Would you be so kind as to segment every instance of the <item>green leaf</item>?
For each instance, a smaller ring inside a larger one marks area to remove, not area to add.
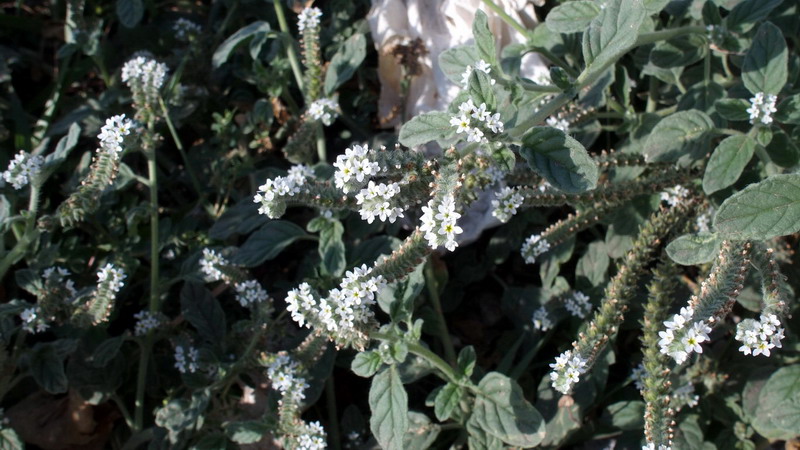
[[[352,77],[356,70],[361,64],[366,56],[366,39],[363,34],[358,33],[347,39],[331,60],[326,73],[324,85],[324,90],[327,96],[332,95],[337,88]]]
[[[180,293],[181,312],[186,320],[198,331],[198,335],[206,341],[214,345],[222,346],[226,332],[226,320],[225,313],[218,301],[201,283],[190,281],[185,283]]]
[[[264,436],[269,434],[271,430],[270,427],[263,423],[258,421],[244,421],[240,422],[232,422],[225,425],[225,432],[229,439],[238,444],[253,444],[259,442]]]
[[[784,0],[746,0],[739,3],[734,7],[726,18],[726,23],[727,29],[737,32],[747,32],[757,23],[766,18],[774,8],[781,4]]]
[[[36,344],[30,351],[27,357],[30,373],[38,384],[46,391],[51,394],[61,394],[67,392],[69,385],[64,366],[64,362],[67,357],[76,350],[78,342],[76,339],[62,339],[56,341]]]
[[[784,132],[778,130],[773,136],[770,142],[765,148],[772,162],[782,167],[789,168],[795,166],[800,160],[800,151],[791,138]]]
[[[793,124],[797,125],[800,124],[800,94],[795,94],[784,99],[778,104],[776,113],[774,115],[775,120],[781,123],[788,124]]]
[[[772,439],[788,439],[800,435],[800,365],[797,364],[780,368],[770,376],[759,395],[756,411],[756,419],[753,424],[757,431]]]
[[[725,200],[718,210],[714,220],[714,228],[722,238],[742,240],[747,239],[769,239],[774,237],[787,235],[800,231],[800,174],[783,174],[772,176],[758,183],[752,184]]]
[[[585,0],[578,0],[561,4],[553,8],[548,14],[545,21],[548,28],[556,32],[565,34],[581,32],[587,29],[592,20],[600,13],[600,8],[596,2]]]
[[[730,98],[726,99],[722,99],[715,102],[715,109],[724,119],[735,121],[742,121],[749,120],[750,116],[747,110],[750,106],[750,102],[744,99],[737,99]]]
[[[92,366],[99,368],[107,366],[110,361],[119,354],[120,349],[125,340],[123,335],[107,339],[97,346],[91,355],[90,362]]]
[[[576,276],[582,276],[586,278],[592,286],[598,286],[605,282],[610,262],[608,255],[608,251],[604,242],[600,241],[589,244],[586,252],[577,263],[576,270]]]
[[[321,261],[321,272],[326,275],[340,276],[344,271],[346,266],[345,249],[344,243],[342,239],[344,228],[340,221],[336,219],[330,219],[322,217],[318,217],[309,222],[307,229],[311,232],[320,231],[320,237],[318,249]]]
[[[477,358],[475,350],[473,346],[469,345],[462,348],[458,355],[457,360],[457,364],[459,372],[467,378],[471,376],[474,370]]]
[[[421,114],[414,117],[400,128],[399,139],[400,143],[407,147],[414,147],[425,144],[432,141],[445,139],[453,135],[455,129],[450,123],[450,113],[436,111]]]
[[[227,61],[232,51],[239,45],[249,38],[259,33],[268,33],[271,29],[268,22],[262,21],[257,21],[240,29],[228,38],[221,44],[217,48],[212,57],[212,64],[214,68],[218,68]]]
[[[650,61],[658,67],[667,68],[683,67],[694,63],[701,60],[709,49],[705,38],[700,35],[692,34],[656,44],[650,54]]]
[[[493,66],[497,66],[497,51],[495,45],[495,40],[488,26],[488,19],[486,15],[482,10],[478,9],[475,14],[475,17],[473,23],[473,33],[477,50],[480,57],[481,58]]]
[[[611,426],[625,431],[640,430],[643,428],[644,424],[645,403],[638,400],[628,400],[614,403],[607,406],[604,412],[610,416]]]
[[[511,446],[530,447],[538,445],[545,436],[545,425],[541,414],[525,399],[521,388],[515,381],[497,372],[489,372],[479,383],[478,388],[482,394],[477,396],[473,412],[476,421],[484,431],[496,437]]]
[[[475,45],[467,45],[457,46],[443,51],[439,56],[439,62],[440,68],[448,79],[454,83],[460,86],[462,85],[462,76],[468,66],[470,66],[480,59],[479,52]]]
[[[439,390],[434,400],[434,410],[436,418],[441,422],[448,420],[451,416],[454,409],[457,407],[463,396],[463,391],[461,387],[452,383],[448,383]]]
[[[706,194],[711,194],[734,184],[739,178],[752,157],[757,144],[754,139],[746,135],[737,135],[724,138],[713,152],[706,167],[703,179],[703,189]]]
[[[551,127],[533,127],[522,139],[521,155],[525,158],[532,169],[546,178],[553,186],[562,191],[571,193],[588,191],[595,188],[598,180],[598,168],[583,146],[576,140],[562,131]]]
[[[480,106],[484,102],[488,111],[496,112],[497,100],[492,85],[490,76],[481,70],[473,70],[469,78],[468,92],[470,97],[476,106]]]
[[[144,14],[144,6],[142,0],[117,0],[116,5],[116,13],[119,20],[122,25],[127,28],[133,28],[140,22]]]
[[[266,215],[258,214],[259,206],[253,202],[251,198],[246,198],[226,210],[214,223],[209,230],[209,238],[216,240],[225,240],[236,234],[247,234],[268,222],[269,218]]]
[[[383,363],[381,356],[377,351],[363,351],[356,354],[351,364],[351,369],[356,375],[367,378],[372,377],[380,368]]]
[[[404,436],[403,443],[403,448],[408,449],[426,449],[430,448],[437,438],[441,430],[440,426],[432,423],[430,419],[424,414],[410,410],[408,414],[409,427]]]
[[[645,142],[644,151],[645,158],[649,162],[675,162],[687,155],[701,151],[705,148],[705,138],[708,132],[714,128],[713,122],[705,113],[695,110],[676,112],[662,120],[655,126]]]
[[[393,322],[409,321],[413,312],[414,301],[425,286],[425,280],[423,270],[425,263],[418,264],[403,280],[394,281],[380,291],[377,296],[377,300],[380,308],[385,312],[389,314]]]
[[[721,247],[721,240],[713,233],[701,233],[696,235],[688,234],[678,237],[667,245],[666,250],[669,257],[678,264],[690,266],[707,263],[713,261],[717,256]]]
[[[788,53],[785,40],[780,29],[769,22],[765,22],[759,28],[748,51],[745,56],[742,69],[742,80],[745,86],[751,93],[755,94],[760,92],[777,95],[788,81]]]
[[[279,254],[288,246],[297,240],[307,236],[303,229],[291,222],[279,220],[275,220],[269,222],[253,233],[232,257],[232,263],[238,265],[245,267],[254,267],[274,258]]]
[[[376,375],[373,379],[369,393],[369,403],[372,414],[370,421],[370,429],[381,447],[387,450],[403,450],[403,444],[404,436],[409,427],[408,412],[408,397],[395,367],[391,366]]]
[[[9,427],[4,428],[0,429],[0,450],[17,450],[24,449],[25,445],[21,439],[13,429]]]
[[[648,15],[658,14],[671,0],[643,0],[644,6]]]
[[[80,136],[81,128],[77,122],[70,125],[67,135],[61,138],[58,143],[55,150],[50,154],[46,156],[42,175],[40,175],[40,182],[44,181],[59,165],[64,162],[73,148],[74,150]]]
[[[601,72],[624,54],[635,44],[639,29],[646,16],[646,12],[641,0],[608,0],[598,16],[591,21],[583,37],[583,54],[586,68],[582,77]]]

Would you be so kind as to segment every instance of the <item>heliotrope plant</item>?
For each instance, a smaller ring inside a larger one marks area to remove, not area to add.
[[[773,0],[708,1],[624,0],[545,2],[543,23],[529,30],[489,0],[485,10],[526,37],[526,43],[499,47],[484,9],[476,10],[472,42],[438,54],[438,67],[457,91],[447,110],[421,113],[392,133],[374,133],[356,119],[374,98],[363,93],[374,78],[364,32],[352,5],[330,16],[314,5],[298,11],[294,29],[281,1],[270,11],[218,7],[203,26],[186,17],[149,17],[151,25],[173,30],[173,55],[134,51],[110,73],[98,48],[101,31],[81,2],[67,2],[67,41],[59,56],[95,65],[108,91],[92,109],[115,111],[85,123],[74,120],[77,109],[54,123],[55,109],[45,110],[38,129],[21,138],[31,151],[14,148],[3,176],[1,276],[12,299],[0,305],[1,396],[8,420],[0,421],[0,444],[40,443],[24,425],[26,398],[39,389],[75,399],[82,408],[107,406],[122,418],[111,434],[119,447],[227,448],[237,444],[276,444],[286,448],[556,448],[593,440],[628,448],[752,448],[800,434],[794,405],[800,400],[794,297],[794,234],[800,231],[800,149],[796,2]],[[121,26],[133,29],[144,19],[142,2],[120,1],[114,13]],[[70,179],[59,167],[90,138],[100,142]],[[548,77],[524,78],[523,62],[527,53],[539,53],[552,64]],[[242,27],[223,39],[232,21]],[[55,146],[47,136],[67,133]],[[366,425],[358,406],[370,412]]]

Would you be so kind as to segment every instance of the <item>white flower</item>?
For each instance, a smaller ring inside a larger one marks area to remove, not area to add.
[[[495,198],[492,202],[493,212],[492,210],[492,215],[502,222],[507,222],[511,217],[517,213],[517,209],[524,203],[524,197],[519,192],[509,187],[505,187],[495,193]]]
[[[663,192],[660,195],[661,200],[666,202],[672,207],[676,206],[680,201],[682,199],[688,197],[690,193],[687,189],[680,185],[675,185],[674,187],[668,188]]]
[[[21,189],[32,181],[41,170],[44,160],[41,156],[36,155],[32,155],[24,151],[20,151],[9,163],[7,170],[3,174],[3,178],[6,182],[11,184],[17,190]]]
[[[129,135],[133,126],[133,121],[126,119],[124,114],[113,116],[107,119],[105,123],[97,137],[100,142],[100,149],[97,151],[103,151],[111,155],[114,159],[118,159],[120,154],[123,150],[121,145],[125,136]]]
[[[354,145],[352,148],[347,148],[344,155],[338,155],[336,161],[333,165],[337,170],[334,175],[334,180],[336,187],[347,193],[352,190],[359,189],[367,183],[370,177],[377,175],[381,169],[380,164],[371,160],[372,151],[366,146]]]
[[[500,133],[504,132],[504,125],[502,121],[500,121],[500,113],[496,113],[486,119],[486,126],[494,133]]]
[[[304,424],[303,429],[297,438],[297,450],[322,450],[327,448],[326,439],[326,434],[322,426],[317,422],[313,422],[306,424]]]
[[[97,275],[98,279],[98,289],[102,286],[113,292],[118,292],[124,285],[123,280],[127,277],[122,269],[116,268],[113,264],[109,263],[102,268],[100,270]]]
[[[198,361],[199,357],[199,350],[190,346],[186,349],[180,345],[176,345],[174,354],[175,362],[174,366],[182,373],[194,373],[199,369],[199,365]]]
[[[450,251],[452,251],[458,246],[455,236],[460,234],[464,231],[457,224],[457,220],[462,216],[455,210],[455,201],[452,194],[448,194],[443,197],[442,202],[437,205],[434,198],[430,200],[427,206],[422,207],[423,215],[421,218],[421,223],[420,230],[425,233],[425,237],[430,247],[435,249],[442,245]]]
[[[394,223],[396,219],[404,217],[403,211],[402,207],[392,206],[393,200],[400,192],[400,188],[397,183],[383,184],[385,183],[375,184],[371,179],[367,187],[361,190],[356,196],[357,204],[362,206],[359,211],[362,219],[371,224],[377,216],[383,222],[387,221]]]
[[[527,264],[534,264],[537,257],[549,251],[550,245],[545,238],[544,240],[541,235],[532,235],[526,239],[521,248],[521,253],[523,258]]]
[[[121,80],[126,83],[133,93],[134,100],[141,108],[148,104],[152,107],[158,103],[159,90],[162,86],[166,77],[168,70],[166,65],[155,60],[147,58],[143,56],[139,56],[127,61],[123,66]]]
[[[556,358],[555,363],[549,365],[553,370],[550,375],[553,388],[564,394],[568,394],[574,384],[578,382],[581,374],[585,373],[587,360],[579,355],[573,355],[572,350],[567,350]]]
[[[478,128],[470,128],[467,132],[467,141],[470,142],[482,142],[484,137],[484,133]]]
[[[480,70],[488,75],[491,71],[491,65],[486,62],[485,60],[481,59],[473,64],[465,67],[465,70],[462,74],[461,84],[465,88],[467,88],[469,83],[469,78],[473,70]],[[491,85],[495,85],[496,80],[490,78]]]
[[[693,383],[688,383],[678,388],[673,391],[673,401],[669,405],[673,407],[679,412],[683,406],[693,407],[698,404],[699,396],[695,394],[695,389]]]
[[[591,312],[592,308],[589,297],[579,291],[576,291],[565,299],[565,306],[571,315],[583,319]]]
[[[70,274],[68,270],[59,266],[53,266],[42,271],[42,276],[45,280],[47,290],[48,289],[57,289],[61,287],[65,288],[69,293],[71,298],[78,294],[73,281],[67,278]]]
[[[208,282],[213,282],[221,280],[226,278],[223,272],[217,267],[229,265],[229,262],[219,254],[208,248],[204,248],[202,254],[202,258],[200,261],[201,272],[205,275],[204,279]]]
[[[337,101],[330,99],[324,98],[313,101],[308,108],[308,113],[313,120],[321,120],[323,124],[327,126],[331,125],[334,119],[339,116],[340,107]]]
[[[644,377],[646,373],[643,363],[641,363],[633,369],[630,375],[630,379],[634,382],[636,389],[640,391],[645,388],[644,381]]]
[[[776,105],[777,97],[772,94],[766,94],[760,92],[750,99],[751,105],[747,110],[750,116],[750,123],[755,125],[758,121],[765,126],[773,122],[772,113],[777,112]]]
[[[322,17],[322,13],[320,9],[315,7],[307,7],[302,10],[298,16],[298,29],[301,33],[307,29],[319,28],[320,23],[320,18]]]
[[[179,18],[173,25],[173,31],[175,34],[176,39],[186,42],[190,40],[192,36],[201,33],[201,27],[194,22],[185,18]]]
[[[452,116],[450,120],[450,124],[457,128],[456,134],[467,133],[467,142],[485,142],[484,136],[489,130],[495,134],[504,132],[504,125],[500,118],[499,113],[492,114],[484,103],[476,107],[471,98],[459,105],[459,114]]]
[[[259,210],[259,214],[264,214],[272,218],[276,218],[281,216],[285,210],[286,205],[281,197],[291,197],[301,192],[301,187],[304,186],[307,180],[315,177],[313,170],[309,167],[302,164],[291,166],[286,177],[279,176],[272,179],[267,179],[265,184],[261,185],[258,190],[253,199],[254,203],[261,203]]]
[[[564,133],[568,133],[570,124],[570,122],[564,118],[555,116],[551,116],[546,119],[546,124],[551,127],[558,129],[564,132]]]
[[[549,330],[553,325],[552,321],[550,319],[546,309],[543,305],[534,312],[532,319],[535,330],[545,331]]]
[[[485,103],[481,103],[479,107],[474,108],[471,117],[481,122],[486,121],[491,116],[491,112],[487,111],[487,107]]]
[[[769,357],[773,348],[782,348],[781,342],[784,337],[784,328],[780,327],[781,323],[776,314],[761,314],[760,320],[748,319],[744,319],[738,324],[735,339],[743,343],[739,348],[743,354],[757,356],[762,354]]]
[[[457,133],[468,133],[471,128],[470,125],[470,119],[465,112],[458,116],[453,116],[450,120],[450,125],[457,127]]]
[[[154,314],[146,310],[143,310],[133,316],[137,319],[134,330],[134,334],[137,336],[144,336],[161,325],[162,319],[159,314]]]
[[[269,297],[267,291],[255,280],[249,280],[244,282],[238,283],[235,286],[237,300],[241,306],[245,307],[266,301]]]

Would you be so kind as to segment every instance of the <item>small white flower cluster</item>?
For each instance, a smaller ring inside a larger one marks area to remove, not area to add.
[[[556,358],[555,363],[549,365],[553,370],[550,374],[550,378],[554,389],[564,394],[569,393],[573,385],[579,381],[580,375],[586,371],[586,365],[587,361],[579,355],[573,355],[572,350],[567,350]]]
[[[257,193],[254,197],[254,203],[261,203],[259,210],[259,214],[264,214],[271,218],[276,218],[281,216],[285,209],[285,205],[280,199],[280,197],[292,196],[301,192],[301,188],[307,180],[315,176],[313,170],[309,167],[302,164],[291,166],[286,177],[279,176],[272,179],[268,179],[259,189]]]
[[[9,163],[7,170],[3,174],[3,178],[6,182],[11,184],[17,190],[21,189],[32,181],[35,176],[39,173],[44,162],[43,157],[36,155],[32,155],[24,151],[20,151]]]
[[[711,222],[715,214],[715,208],[709,207],[706,211],[701,214],[697,216],[695,223],[697,228],[699,232],[709,232],[710,228]]]
[[[456,236],[464,231],[457,224],[457,220],[462,216],[456,210],[455,200],[453,194],[446,194],[437,206],[436,199],[432,197],[427,206],[422,207],[423,214],[421,218],[422,225],[419,229],[425,233],[425,237],[430,247],[435,249],[440,246],[444,245],[447,250],[452,251],[457,247]]]
[[[20,313],[20,318],[22,321],[22,325],[24,330],[31,333],[37,333],[46,331],[49,327],[49,325],[44,317],[41,317],[41,309],[37,306],[27,308]]]
[[[488,111],[485,103],[481,103],[480,106],[475,106],[471,98],[466,102],[462,103],[459,107],[459,113],[450,119],[450,124],[457,128],[456,133],[467,133],[467,142],[489,142],[485,137],[487,129],[496,134],[504,132],[504,125],[500,118],[500,114]]]
[[[286,300],[292,319],[301,326],[311,327],[313,322],[317,322],[327,330],[335,335],[346,339],[359,333],[356,329],[356,324],[366,323],[375,315],[371,308],[376,301],[376,294],[387,284],[382,276],[370,276],[372,269],[363,265],[347,272],[339,287],[331,290],[327,298],[315,299],[310,287],[307,283],[303,283],[297,288],[288,293]]]
[[[156,105],[159,94],[159,90],[162,86],[166,77],[168,70],[166,64],[160,63],[155,60],[142,56],[138,56],[128,61],[122,66],[121,80],[126,83],[133,93],[135,97],[142,97],[134,100],[138,102],[143,101],[150,105]]]
[[[649,443],[641,448],[643,449],[641,450],[672,450],[671,446],[661,444],[656,447],[654,443]]]
[[[643,363],[641,363],[632,369],[631,373],[629,378],[634,382],[636,389],[640,391],[645,388],[644,381],[645,369]]]
[[[308,115],[314,120],[321,120],[325,126],[330,126],[334,120],[338,117],[340,109],[338,102],[332,99],[323,98],[313,101],[308,108]]]
[[[493,212],[492,210],[492,215],[505,224],[511,217],[517,213],[517,209],[524,203],[524,197],[516,190],[507,186],[495,193],[495,198],[492,202]]]
[[[664,322],[667,330],[658,332],[660,339],[659,344],[661,353],[666,354],[673,358],[678,364],[684,363],[692,352],[702,353],[703,350],[700,344],[711,340],[707,334],[711,332],[711,328],[707,325],[705,320],[693,321],[694,309],[691,307],[682,307],[679,313],[674,315],[672,319]]]
[[[320,23],[320,18],[322,17],[322,13],[320,9],[315,7],[307,7],[302,10],[298,16],[298,29],[301,33],[307,29],[315,28],[319,27]]]
[[[77,293],[75,286],[74,281],[67,278],[71,273],[65,268],[58,266],[54,266],[44,270],[41,277],[45,279],[46,286],[49,287],[53,285],[63,284],[63,287],[69,292],[71,297],[74,297]]]
[[[118,292],[124,285],[123,280],[127,277],[121,268],[116,268],[112,263],[108,263],[102,268],[101,268],[97,275],[98,279],[98,287],[104,284],[106,288],[113,292]]]
[[[745,319],[737,325],[737,329],[735,339],[743,343],[739,349],[743,354],[757,356],[761,354],[768,357],[772,348],[782,348],[781,342],[784,337],[784,328],[781,327],[781,322],[775,314],[762,314],[759,320],[749,319]]]
[[[254,305],[268,300],[268,292],[255,280],[249,280],[247,281],[235,284],[236,298],[239,303],[244,307]]]
[[[661,201],[663,201],[669,204],[669,206],[673,207],[680,203],[681,199],[687,198],[690,194],[689,190],[680,185],[676,185],[672,188],[668,188],[663,192],[661,192],[660,197]]]
[[[100,149],[97,151],[103,151],[111,155],[113,159],[118,159],[120,154],[123,150],[121,145],[125,136],[130,134],[131,129],[134,125],[133,121],[125,118],[125,114],[113,116],[107,119],[105,123],[97,137],[100,142]]]
[[[309,386],[305,379],[297,375],[298,363],[286,354],[279,354],[275,358],[267,367],[267,375],[271,382],[273,388],[281,393],[284,399],[288,399],[290,403],[295,404],[304,399],[305,399],[305,391]]]
[[[488,75],[491,71],[491,65],[482,59],[473,64],[465,67],[465,70],[462,74],[462,78],[461,82],[463,87],[467,89],[469,82],[469,78],[473,71],[474,70],[480,70]],[[491,79],[491,85],[495,84],[497,80]]]
[[[133,316],[137,321],[135,325],[134,332],[135,336],[144,336],[161,325],[162,319],[159,314],[154,314],[146,310],[142,310]]]
[[[380,164],[371,160],[370,155],[370,149],[365,145],[353,145],[353,148],[347,148],[344,155],[338,155],[336,161],[333,165],[337,170],[334,176],[336,187],[347,193],[353,190],[359,189],[365,185],[371,176],[377,175],[381,169]]]
[[[677,413],[679,411],[685,406],[692,407],[697,406],[700,397],[695,392],[695,388],[692,383],[688,383],[673,391],[671,404]]]
[[[182,373],[194,373],[199,369],[199,365],[198,361],[199,357],[199,352],[197,348],[190,346],[186,349],[180,345],[176,345],[174,354],[175,362],[174,366]]]
[[[223,272],[217,266],[225,266],[230,264],[224,257],[213,250],[208,248],[204,248],[202,254],[202,258],[200,261],[200,268],[206,282],[213,282],[225,279],[225,276]]]
[[[389,219],[389,223],[394,223],[396,219],[404,217],[403,208],[393,206],[392,198],[400,193],[400,188],[397,182],[388,184],[383,183],[377,184],[370,180],[366,188],[362,189],[356,196],[357,204],[361,206],[359,211],[362,219],[371,224],[377,216],[382,223]]]
[[[532,318],[534,329],[541,331],[546,331],[553,327],[553,323],[549,316],[549,315],[545,306],[540,306],[534,313]]]
[[[545,238],[544,240],[541,235],[532,235],[526,239],[521,248],[521,255],[527,264],[533,264],[536,262],[536,258],[550,250],[550,245]]]
[[[772,94],[764,94],[763,92],[755,93],[755,96],[750,99],[751,105],[746,111],[750,116],[750,123],[755,125],[758,121],[765,126],[773,122],[772,113],[777,112],[776,105],[777,97]]]
[[[570,122],[564,118],[555,116],[551,116],[546,119],[546,124],[551,127],[555,128],[564,132],[564,133],[568,133],[569,131]]]
[[[566,308],[572,316],[584,319],[592,311],[592,307],[589,297],[580,291],[576,291],[571,295],[565,298],[565,306]]]
[[[327,448],[326,435],[324,429],[319,422],[304,423],[304,429],[297,439],[298,450],[322,450]]]
[[[199,34],[201,31],[201,27],[194,22],[185,18],[179,18],[173,25],[173,31],[175,34],[176,39],[185,42],[189,41],[193,35]]]

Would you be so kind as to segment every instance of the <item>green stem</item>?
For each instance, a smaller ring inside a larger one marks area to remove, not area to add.
[[[25,255],[29,245],[33,242],[37,233],[35,229],[36,217],[38,209],[38,201],[40,188],[35,182],[30,184],[30,195],[24,232],[13,248],[0,260],[0,280],[2,280],[9,269],[14,264]]]
[[[335,387],[333,375],[331,375],[326,381],[325,391],[326,389],[326,399],[328,414],[328,418],[329,422],[326,429],[329,435],[329,442],[333,442],[333,450],[341,450],[340,435],[336,402],[335,391]]]
[[[327,162],[326,144],[325,139],[324,130],[321,121],[318,121],[316,125],[315,125],[316,145],[318,157],[320,162]]]
[[[184,162],[192,184],[198,195],[202,198],[203,196],[203,191],[199,182],[193,170],[186,152],[179,137],[172,121],[170,117],[168,109],[162,97],[160,95],[158,100],[169,131],[174,142]]]
[[[141,348],[140,354],[140,358],[137,375],[137,387],[135,401],[134,424],[134,431],[141,431],[143,428],[144,406],[144,399],[146,383],[147,368],[154,339],[154,332],[151,330],[146,336]]]
[[[428,362],[439,371],[444,380],[456,384],[461,385],[463,381],[451,366],[444,360],[430,350],[417,343],[407,343],[408,350],[413,354],[422,358]],[[378,332],[374,332],[370,334],[370,338],[385,341],[394,342],[398,340],[397,337]]]
[[[151,313],[156,313],[160,310],[159,299],[158,285],[159,271],[159,229],[158,198],[158,187],[155,149],[151,148],[147,152],[150,198],[151,243],[150,250],[151,269],[150,274],[150,301],[149,308]]]
[[[280,29],[285,36],[284,41],[287,48],[287,55],[297,84],[301,92],[305,92],[304,88],[303,75],[294,43],[294,39],[292,39],[286,19],[282,4],[282,0],[274,0],[273,3]]]
[[[127,425],[130,429],[134,429],[135,425],[134,421],[133,421],[127,408],[121,398],[115,393],[110,397],[114,402],[117,406],[123,417]]]
[[[665,40],[669,40],[681,36],[691,34],[706,34],[706,29],[702,26],[686,26],[682,27],[639,34],[634,47],[636,47],[650,44]]]
[[[539,53],[547,59],[558,66],[566,71],[571,77],[576,78],[579,76],[579,73],[568,64],[561,58],[557,55],[551,52],[549,49],[541,47],[534,47],[534,50]]]
[[[510,26],[520,32],[523,36],[528,37],[529,31],[521,24],[507,14],[504,10],[491,0],[482,0],[485,5],[486,5],[493,11],[505,22]]]
[[[527,120],[514,127],[515,128],[508,133],[513,138],[517,138],[528,131],[534,126],[541,124],[544,120],[570,101],[574,94],[570,93],[563,93],[559,94],[535,113]]]
[[[424,275],[428,292],[433,308],[437,315],[438,334],[443,346],[447,361],[452,365],[456,365],[457,357],[447,326],[441,305],[437,282],[433,270],[432,261],[429,260],[424,269]]]
[[[714,132],[720,134],[733,136],[736,135],[741,135],[746,134],[738,130],[726,128],[716,128],[715,127]]]
[[[646,112],[652,112],[656,111],[658,104],[658,80],[654,77],[650,77],[649,82],[647,102],[646,108]]]

